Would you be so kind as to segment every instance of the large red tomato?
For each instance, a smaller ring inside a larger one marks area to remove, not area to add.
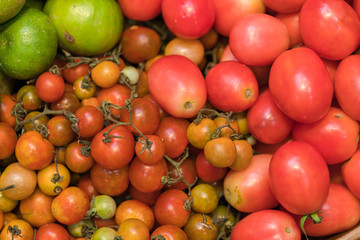
[[[318,121],[306,124],[304,123],[295,123],[292,134],[294,140],[303,141],[310,143],[313,146],[320,152],[327,164],[336,164],[344,161],[350,158],[355,152],[358,146],[359,136],[359,123],[350,117],[339,108],[332,107],[324,117]]]
[[[133,157],[135,152],[134,148],[135,146],[135,142],[134,137],[131,132],[128,128],[122,125],[118,126],[113,124],[103,129],[103,130],[96,134],[91,143],[91,153],[95,161],[99,164],[105,168],[114,170],[121,168],[125,166],[131,161]],[[104,134],[108,135],[106,138]]]
[[[254,156],[249,166],[243,170],[230,170],[224,178],[224,195],[227,202],[239,211],[244,212],[253,212],[276,207],[278,203],[270,189],[269,178],[269,166],[272,155],[268,154],[260,154]]]
[[[299,20],[301,35],[306,46],[310,47],[322,57],[331,60],[340,60],[349,55],[357,49],[359,45],[360,35],[360,21],[358,16],[353,8],[349,4],[342,0],[308,0],[303,5],[300,11],[300,15]]]
[[[134,0],[130,1],[126,0],[118,0],[118,2],[124,15],[128,18],[134,20],[143,21],[147,21],[152,19],[159,15],[161,11],[161,6],[162,0]]]
[[[331,105],[333,97],[333,85],[329,74],[324,63],[314,51],[305,47],[299,47],[284,52],[275,60],[270,70],[269,81],[269,89],[274,101],[278,106],[287,116],[296,121],[307,123],[314,122],[325,116]]]
[[[258,96],[258,83],[253,73],[246,65],[233,61],[225,61],[217,64],[208,72],[205,78],[207,90],[208,100],[213,106],[222,111],[240,112],[246,110],[254,104]]]
[[[308,143],[299,141],[291,141],[282,145],[274,154],[271,160],[269,170],[270,187],[276,198],[285,209],[294,214],[303,215],[310,214],[320,209],[320,208],[325,201],[329,190],[330,180],[329,171],[326,162],[318,151]]]
[[[195,39],[200,37],[206,34],[210,30],[213,25],[215,21],[215,8],[213,0],[163,0],[161,9],[163,18],[166,25],[172,33],[181,38],[190,39]]]
[[[360,199],[360,183],[358,175],[359,177],[360,161],[360,150],[358,150],[350,159],[349,161],[345,162],[342,166],[342,176],[344,181],[346,185],[356,197]]]
[[[204,105],[206,101],[206,86],[203,75],[200,70],[192,61],[181,55],[169,55],[171,56],[166,56],[159,59],[152,64],[148,72],[148,87],[151,94],[162,109],[175,117],[188,118],[195,116]]]

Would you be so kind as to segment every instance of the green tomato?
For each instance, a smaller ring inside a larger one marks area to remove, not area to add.
[[[115,200],[111,197],[107,195],[98,195],[96,196],[95,196],[92,202],[93,209],[96,214],[96,216],[100,218],[105,220],[114,217],[116,210],[117,207],[116,204]]]

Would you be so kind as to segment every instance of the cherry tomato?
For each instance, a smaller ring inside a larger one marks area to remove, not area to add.
[[[46,126],[46,125],[49,120],[49,119],[46,115],[42,115],[42,116],[35,118],[37,119],[30,120],[30,122],[24,124],[24,128],[26,131],[35,130],[42,124]],[[29,112],[24,119],[24,120],[28,120],[31,119],[36,116],[40,114],[42,112],[36,111],[31,111],[33,112]]]
[[[104,125],[104,118],[100,110],[95,107],[91,106],[82,106],[75,112],[75,116],[79,119],[77,124],[78,128],[78,133],[81,137],[85,137],[85,138],[94,136],[103,129]]]
[[[100,194],[94,187],[94,186],[90,178],[90,172],[85,172],[80,178],[77,184],[77,186],[83,190],[88,196],[89,199],[93,199],[93,197]]]
[[[75,113],[78,108],[82,106],[81,105],[80,101],[74,93],[68,92],[66,91],[60,99],[60,100],[51,103],[51,105],[50,105],[52,110],[64,110],[69,111],[73,113]]]
[[[27,222],[21,219],[15,219],[6,224],[2,230],[0,235],[0,239],[5,240],[33,240],[34,235],[34,231],[32,226]]]
[[[157,240],[161,239],[159,238],[155,237],[160,235],[166,238],[166,240],[188,240],[188,239],[185,232],[180,228],[174,225],[162,225],[158,227],[151,233],[151,239]]]
[[[89,64],[83,63],[71,68],[65,68],[63,71],[63,76],[66,81],[71,84],[72,84],[78,79],[81,77],[85,77],[90,71],[90,67]],[[75,62],[78,62],[78,60],[75,60]]]
[[[181,55],[189,59],[197,65],[199,65],[204,57],[205,53],[205,51],[204,47],[199,39],[189,39],[175,38],[170,41],[169,41],[165,47],[164,51],[164,55],[166,56],[171,55]]]
[[[197,213],[196,213],[192,215],[191,215],[188,221],[184,227],[185,228],[183,228],[188,238],[188,240],[196,240],[200,239],[205,240],[215,240],[218,234],[219,229],[214,225],[209,215]]]
[[[13,154],[14,154],[16,145],[17,145],[17,135],[15,131],[10,125],[5,122],[0,122],[0,159],[5,159],[9,157]]]
[[[41,106],[42,102],[38,95],[37,95],[35,86],[31,85],[23,85],[18,91],[16,97],[17,95],[17,101],[21,101],[23,108],[27,110],[35,110],[39,108]]]
[[[118,0],[118,2],[122,10],[124,15],[128,18],[134,20],[143,21],[147,21],[152,19],[159,15],[161,11],[161,0],[134,0],[130,2],[126,0]]]
[[[16,103],[16,97],[13,96],[9,94],[1,94],[0,97],[0,121],[8,123],[11,127],[15,127],[16,123],[15,117],[11,114],[11,110],[12,110]]]
[[[204,148],[207,142],[209,142],[211,138],[215,132],[218,126],[217,125],[213,119],[207,118],[202,118],[198,124],[194,122],[190,123],[190,124],[187,129],[187,138],[190,144],[197,148],[201,149],[205,149]]]
[[[189,184],[194,184],[197,179],[197,174],[195,164],[193,160],[189,158],[186,158],[186,159],[182,161],[179,167],[179,170],[182,176],[183,180],[184,180]],[[174,165],[169,162],[168,163],[168,176],[172,179],[178,179],[181,177],[180,176]],[[187,189],[188,187],[182,180],[177,182],[170,185],[169,188],[176,188],[182,190]],[[180,161],[176,160],[174,161],[178,162]]]
[[[65,163],[68,168],[73,172],[78,173],[84,173],[90,170],[94,164],[94,162],[93,158],[91,154],[87,155],[82,153],[82,148],[86,146],[76,141],[74,141],[67,146],[65,152]]]
[[[150,233],[149,229],[145,223],[142,220],[134,218],[130,218],[121,222],[117,231],[116,236],[120,236],[124,239],[140,240],[149,239],[150,237]]]
[[[144,137],[139,138],[135,145],[135,152],[137,156],[140,160],[146,164],[153,164],[161,160],[163,157],[165,153],[165,145],[163,141],[156,135],[144,135],[147,137],[147,141]],[[147,147],[146,147],[151,141],[151,146]],[[149,141],[149,143],[146,142]]]
[[[360,184],[358,180],[358,166],[360,166],[360,152],[358,149],[355,154],[347,161],[343,164],[341,169],[342,175],[342,177],[346,185],[355,196],[360,199]]]
[[[251,145],[248,141],[240,139],[241,140],[234,140],[233,143],[235,144],[236,150],[236,156],[235,160],[233,164],[229,166],[230,169],[235,170],[242,170],[248,167],[250,164],[253,157],[253,149]]]
[[[49,142],[55,146],[65,146],[69,144],[73,139],[75,137],[75,133],[72,129],[72,124],[65,116],[61,115],[59,116],[55,116],[48,121],[46,126],[48,130],[48,134],[47,139],[48,137]]]
[[[204,151],[202,151],[197,154],[195,165],[196,163],[196,169],[198,177],[205,182],[215,182],[220,180],[223,179],[226,174],[228,170],[227,168],[221,168],[213,166],[209,161],[205,158]]]
[[[191,190],[192,202],[193,200],[192,207],[191,205],[192,209],[193,210],[199,213],[203,213],[207,214],[212,212],[217,208],[219,200],[218,197],[217,193],[215,189],[212,185],[204,183],[202,184],[198,184],[194,186]]]
[[[105,220],[113,218],[115,216],[116,208],[117,208],[115,200],[110,196],[108,195],[96,195],[91,201],[91,207],[90,211],[95,213],[97,218],[99,218]]]
[[[38,228],[36,232],[35,239],[36,240],[70,240],[70,236],[67,230],[61,225],[57,223],[48,223]]]
[[[91,78],[96,85],[102,88],[106,88],[110,87],[114,85],[118,82],[120,75],[120,70],[117,64],[111,61],[109,61],[105,60],[96,65],[92,70],[91,74]]]
[[[37,175],[37,179],[38,185],[42,192],[50,196],[55,196],[59,194],[65,189],[69,186],[71,177],[70,172],[67,168],[67,167],[60,163],[54,164],[56,163],[51,163],[51,164],[44,168],[38,171]]]
[[[79,100],[87,99],[95,96],[97,89],[97,88],[94,82],[90,79],[87,80],[85,84],[85,82],[84,77],[80,77],[73,83],[73,87],[74,93]],[[86,86],[83,86],[84,85]]]
[[[142,192],[138,190],[133,186],[130,183],[129,189],[129,193],[132,199],[134,199],[142,202],[146,204],[151,207],[155,204],[157,197],[161,194],[161,190],[159,190],[152,192]]]
[[[43,72],[38,78],[35,84],[36,90],[36,92],[40,99],[46,102],[55,102],[61,99],[61,98],[64,93],[65,88],[65,84],[64,79],[60,76],[58,76],[49,72]]]
[[[234,163],[236,156],[236,149],[235,145],[232,140],[226,137],[221,137],[210,140],[205,146],[204,151],[205,158],[214,166],[219,168],[223,168],[228,167]]]

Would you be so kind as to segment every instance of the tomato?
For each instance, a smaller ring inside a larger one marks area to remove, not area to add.
[[[218,128],[221,128],[220,133],[220,137],[224,137],[231,138],[232,135],[235,135],[239,133],[238,125],[235,119],[230,118],[228,123],[227,120],[227,119],[223,117],[219,116],[214,119],[214,120]],[[230,126],[230,127],[228,126],[229,124]]]
[[[161,11],[161,0],[134,0],[130,2],[126,0],[118,0],[118,2],[122,10],[124,15],[128,18],[134,20],[143,21],[147,21],[152,19],[159,15]]]
[[[163,141],[156,135],[144,135],[148,138],[147,139],[146,141],[144,137],[139,138],[135,145],[135,152],[137,157],[143,162],[147,164],[153,164],[161,160],[163,157],[165,153],[165,145]],[[151,141],[151,146],[147,147],[147,144],[150,144]],[[146,143],[148,139],[149,143]]]
[[[91,199],[95,196],[101,194],[96,190],[95,190],[94,186],[90,178],[90,172],[87,172],[83,174],[78,181],[77,186],[81,188],[88,196],[89,199]]]
[[[160,235],[164,237],[165,237],[166,240],[188,240],[188,239],[185,232],[180,228],[174,225],[162,225],[158,227],[151,233],[151,239],[158,240],[159,240],[159,238],[155,237]]]
[[[95,107],[91,106],[82,106],[75,112],[75,116],[79,119],[77,124],[78,128],[78,132],[77,133],[82,137],[92,137],[94,136],[103,129],[104,123],[104,118],[100,110]]]
[[[217,125],[213,119],[207,118],[202,118],[198,124],[194,122],[190,123],[190,124],[187,129],[187,138],[190,144],[197,148],[201,149],[205,149],[204,148],[207,142],[209,142],[211,138],[215,132],[218,126]]]
[[[117,208],[115,200],[110,196],[108,195],[96,195],[91,201],[91,207],[90,211],[94,213],[96,217],[105,220],[113,218],[115,216],[116,208]]]
[[[350,117],[339,108],[331,107],[327,114],[323,118],[316,122],[307,124],[301,123],[295,123],[292,134],[294,140],[308,142],[320,152],[327,164],[335,164],[346,161],[348,159],[356,152],[359,140],[359,123]]]
[[[57,195],[69,186],[71,175],[70,177],[70,172],[63,164],[59,163],[58,162],[55,166],[55,163],[51,163],[51,164],[44,168],[38,171],[37,175],[37,179],[38,185],[42,192],[50,196],[55,196]]]
[[[24,124],[24,128],[26,131],[35,130],[42,124],[46,126],[46,125],[49,120],[49,118],[45,115],[41,115],[43,116],[38,117],[32,121],[29,122]],[[33,112],[29,112],[24,119],[25,120],[31,119],[32,118],[40,114],[42,112],[36,111],[31,111]]]
[[[97,108],[101,107],[100,106],[100,103],[98,99],[95,97],[90,97],[92,98],[84,99],[82,100],[81,103],[82,106],[93,106]]]
[[[303,43],[302,37],[300,32],[299,19],[299,11],[294,11],[296,12],[284,13],[278,13],[274,16],[284,23],[287,28],[289,35],[290,45],[289,43],[290,48],[302,45]]]
[[[116,210],[115,216],[115,220],[117,225],[120,225],[124,220],[132,218],[138,219],[144,222],[150,231],[153,228],[155,220],[154,214],[151,208],[147,205],[137,200],[131,199],[128,200],[125,200],[119,204]]]
[[[129,193],[132,199],[134,199],[142,202],[151,207],[155,204],[157,197],[160,195],[161,191],[162,190],[158,190],[153,192],[142,192],[138,190],[132,185],[130,183],[129,189]]]
[[[116,236],[120,236],[124,239],[140,240],[149,239],[150,237],[150,232],[147,226],[142,220],[134,218],[130,218],[121,222],[117,231]]]
[[[94,82],[90,79],[88,79],[85,83],[85,81],[84,77],[79,77],[73,84],[73,89],[74,93],[77,97],[80,100],[87,99],[95,96],[97,89],[97,87]]]
[[[251,145],[248,141],[240,139],[241,140],[234,140],[233,143],[235,144],[236,150],[236,157],[234,162],[229,167],[230,169],[237,170],[242,170],[248,167],[250,164],[253,157],[253,150]]]
[[[191,207],[195,212],[208,214],[212,212],[217,208],[219,200],[218,197],[217,193],[215,189],[212,185],[204,183],[202,184],[198,184],[196,185],[191,189],[192,203]]]
[[[155,133],[155,135],[159,136],[163,141],[165,145],[165,153],[169,158],[175,158],[181,155],[185,150],[188,144],[187,133],[187,129],[190,123],[187,119],[178,118],[176,117],[169,116],[164,118],[160,121],[159,126]]]
[[[255,240],[266,239],[273,239],[277,238],[282,239],[301,240],[301,233],[293,217],[289,214],[285,212],[278,210],[267,209],[252,213],[248,215],[239,221],[234,227],[230,236],[230,240],[240,240],[251,239]]]
[[[186,118],[194,117],[204,105],[206,101],[206,86],[203,75],[198,67],[190,60],[183,56],[176,55],[162,57],[152,64],[148,72],[148,85],[150,93],[158,104],[163,109],[171,115],[175,117]]]
[[[70,112],[75,113],[78,108],[82,106],[81,105],[80,101],[74,93],[68,92],[66,91],[61,98],[61,99],[55,102],[51,103],[50,108],[53,110],[65,110]]]
[[[60,99],[64,93],[65,88],[65,84],[64,79],[60,76],[58,76],[49,72],[45,72],[40,75],[36,81],[35,88],[36,86],[36,92],[40,99],[46,102],[55,102],[59,100],[61,100]]]
[[[81,77],[85,77],[90,71],[91,69],[89,65],[90,64],[83,63],[85,64],[80,64],[74,67],[68,67],[64,69],[63,70],[63,76],[64,80],[71,84],[72,84],[78,79]],[[77,60],[75,60],[75,63],[79,61]]]
[[[258,86],[257,81],[253,73],[246,65],[233,61],[225,61],[217,64],[208,72],[205,78],[207,90],[208,100],[216,109],[227,112],[229,111],[236,112],[241,112],[251,107],[255,102],[258,96]]]
[[[17,135],[15,131],[10,125],[5,122],[0,122],[0,159],[4,159],[9,157],[15,152],[15,148],[17,144]]]
[[[1,94],[0,97],[0,121],[8,123],[11,127],[15,127],[16,123],[15,117],[11,114],[11,111],[14,106],[15,106],[16,102],[16,97],[13,96],[9,94]]]
[[[181,55],[188,58],[189,59],[197,65],[199,65],[201,62],[205,54],[205,50],[204,47],[199,39],[191,39],[173,38],[175,39],[170,40],[165,47],[164,51],[164,55],[166,56],[171,55]]]
[[[37,187],[34,192],[27,198],[20,201],[19,208],[22,218],[29,223],[34,227],[40,227],[43,225],[50,223],[55,222],[55,219],[51,211],[51,205],[54,197],[49,196],[44,193]]]
[[[56,220],[61,223],[66,225],[73,224],[79,221],[84,218],[90,206],[90,202],[87,195],[78,187],[74,186],[70,186],[62,191],[59,195],[55,197],[52,203],[51,207],[51,211]]]
[[[224,168],[228,167],[234,163],[236,156],[236,149],[235,145],[231,139],[226,137],[220,137],[210,140],[205,146],[204,151],[204,155],[207,161],[212,165],[219,168]]]
[[[102,227],[97,229],[96,229],[94,233],[91,235],[91,239],[89,240],[99,240],[114,239],[116,235],[116,230],[112,229],[114,228],[106,227]]]
[[[189,197],[186,193],[181,190],[177,189],[169,189],[160,194],[156,201],[154,208],[154,213],[156,221],[161,225],[166,225],[168,224],[177,226],[181,228],[185,225],[189,218],[191,213],[190,206],[187,206]]]
[[[221,168],[213,166],[209,161],[205,158],[204,151],[202,151],[197,154],[196,161],[195,160],[197,174],[199,178],[205,182],[215,182],[220,180],[223,179],[226,174],[228,169],[226,168]]]
[[[289,48],[289,42],[290,42],[287,28],[280,20],[270,15],[262,13],[251,13],[253,14],[248,14],[237,21],[231,29],[229,37],[229,42],[230,48],[235,57],[242,63],[254,66],[263,66],[271,64],[280,54]]]
[[[319,120],[327,113],[331,105],[333,97],[333,85],[329,74],[323,62],[317,54],[311,49],[303,47],[294,48],[283,53],[275,60],[270,70],[269,83],[269,89],[274,101],[281,110],[290,118],[298,122],[309,123]]]
[[[121,125],[117,126],[113,124],[108,126],[99,132],[94,137],[91,142],[91,154],[96,162],[105,168],[114,170],[121,168],[125,166],[132,160],[134,153],[135,142],[132,133],[126,127]],[[109,134],[106,137],[102,134]]]
[[[197,180],[197,174],[195,164],[193,160],[189,158],[185,158],[187,159],[183,160],[179,167],[179,170],[182,176],[183,180],[185,180],[187,183],[192,184]],[[168,168],[168,176],[172,179],[178,179],[181,177],[180,176],[174,165],[169,162],[167,162]],[[180,180],[179,182],[173,183],[168,187],[171,188],[175,188],[183,190],[188,188],[188,186],[183,182],[185,181]],[[174,161],[178,162],[180,161],[176,160]]]
[[[267,144],[275,144],[283,141],[286,137],[290,135],[292,128],[294,124],[294,121],[286,116],[277,106],[274,101],[269,90],[268,89],[261,93],[254,105],[251,107],[247,113],[247,124],[249,131],[253,137],[255,137],[257,140]]]
[[[199,38],[199,39],[203,46],[205,50],[209,50],[215,48],[216,45],[219,39],[219,35],[217,31],[216,30],[212,28],[206,34]],[[215,2],[214,3],[215,5]]]
[[[70,236],[66,229],[61,225],[57,223],[49,223],[45,225],[44,225],[37,229],[35,237],[35,240],[70,240]]]
[[[146,164],[141,161],[136,157],[135,157],[130,164],[129,171],[129,178],[130,182],[134,187],[140,191],[145,192],[153,192],[162,189],[164,186],[161,181],[161,178],[166,175],[168,171],[167,166],[166,160],[162,158],[161,160],[151,165]]]
[[[269,180],[269,166],[272,155],[268,154],[260,154],[253,157],[249,166],[243,170],[230,170],[224,178],[224,194],[226,201],[239,211],[244,212],[253,212],[276,207],[279,203],[270,189]],[[263,196],[260,198],[256,196]]]
[[[16,95],[17,97],[17,101],[21,101],[23,108],[27,110],[35,110],[39,108],[41,106],[42,102],[38,95],[37,95],[35,86],[31,85],[23,85],[18,91]]]
[[[112,217],[108,219],[102,219],[96,216],[93,219],[94,224],[96,228],[109,227],[115,229],[114,225],[115,226],[116,226],[115,217]]]
[[[4,212],[5,213],[12,213],[11,211],[15,209],[18,206],[19,200],[13,200],[5,196],[6,195],[2,192],[0,192],[0,211]],[[6,226],[6,223],[5,224]]]
[[[169,30],[173,33],[178,37],[188,39],[195,39],[200,37],[206,34],[210,30],[213,25],[215,21],[215,8],[214,4],[212,0],[163,0],[162,3],[161,10],[164,21]],[[187,26],[191,26],[190,28]]]
[[[47,137],[50,143],[55,146],[65,146],[69,144],[73,139],[75,137],[75,133],[72,129],[72,122],[69,121],[65,116],[61,115],[62,116],[55,116],[48,121],[46,126],[48,130],[48,135]]]
[[[359,102],[357,95],[358,89],[359,91],[358,77],[360,73],[359,69],[356,67],[360,62],[360,55],[352,55],[345,58],[339,63],[335,76],[334,86],[336,99],[342,110],[353,118],[358,121],[360,120],[360,111],[356,106]]]
[[[91,78],[97,86],[104,88],[106,88],[110,87],[114,85],[118,82],[120,75],[120,70],[117,64],[111,61],[106,60],[99,63],[92,69],[91,74]]]
[[[235,219],[234,212],[232,212],[230,206],[220,205],[218,205],[216,209],[212,212],[210,216],[212,217],[213,222],[217,227],[221,227],[228,224],[232,224],[232,226],[236,224]]]
[[[306,46],[312,49],[320,55],[321,57],[332,60],[340,60],[349,55],[357,49],[359,45],[360,33],[360,20],[354,9],[344,1],[320,0],[312,0],[310,1],[306,1],[301,8],[299,20],[301,35]]]
[[[34,231],[32,226],[27,222],[21,219],[16,219],[9,222],[9,223],[5,225],[1,232],[0,237],[1,240],[33,240],[34,235]]]
[[[343,179],[346,185],[355,196],[360,199],[360,185],[358,179],[358,166],[360,166],[360,152],[358,149],[355,154],[347,161],[343,164],[341,170]]]
[[[98,193],[105,194],[111,196],[117,196],[125,192],[129,185],[129,166],[127,165],[121,168],[117,169],[110,170],[105,168],[98,164],[95,164],[90,171],[90,177],[93,187]]]
[[[274,154],[271,160],[269,170],[269,177],[271,190],[276,198],[285,209],[294,214],[303,215],[310,214],[318,210],[325,201],[329,190],[330,179],[328,167],[324,159],[318,151],[311,145],[305,142],[297,141],[291,141],[282,145]],[[296,186],[303,186],[300,188]]]
[[[265,13],[265,6],[262,0],[224,0],[222,1],[213,1],[215,6],[216,13],[216,17],[214,25],[215,30],[220,34],[225,36],[229,36],[231,29],[238,20],[242,17],[248,14],[253,13]]]
[[[188,221],[184,227],[185,228],[183,228],[188,238],[188,240],[196,240],[200,239],[205,240],[215,240],[218,234],[218,228],[213,224],[212,220],[209,215],[197,213],[191,215]]]
[[[67,146],[65,152],[65,163],[68,168],[73,172],[78,173],[84,173],[90,170],[94,164],[94,162],[93,158],[90,153],[87,157],[87,155],[83,155],[82,150],[82,148],[86,146],[76,141],[74,141]]]
[[[264,4],[269,8],[279,13],[292,13],[300,10],[302,6],[306,1],[307,0],[264,0]]]

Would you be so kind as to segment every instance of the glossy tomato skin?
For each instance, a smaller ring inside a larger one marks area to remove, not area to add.
[[[257,140],[267,144],[275,144],[283,141],[286,137],[290,135],[292,128],[294,124],[294,121],[286,116],[277,106],[273,100],[270,92],[268,89],[261,93],[254,105],[248,110],[247,115],[247,124],[249,131]]]
[[[159,59],[152,64],[148,72],[148,86],[150,93],[158,104],[163,109],[171,115],[175,117],[188,118],[195,116],[204,105],[207,97],[206,86],[203,75],[200,70],[192,61],[185,57],[180,55],[172,55],[170,56],[165,56]]]
[[[188,240],[188,239],[185,232],[180,228],[174,225],[162,225],[158,227],[151,233],[151,238],[152,238],[158,235],[161,235],[167,239],[165,240]],[[157,240],[157,238],[154,238],[154,240]]]
[[[240,112],[246,110],[254,104],[258,96],[258,86],[257,81],[253,73],[246,65],[233,61],[227,61],[216,64],[208,73],[205,78],[207,89],[208,101],[216,108],[222,111]]]
[[[98,132],[102,130],[104,123],[104,118],[100,110],[95,107],[91,106],[81,106],[75,113],[75,115],[78,119],[79,120],[77,124],[78,126],[78,134],[82,137],[91,137],[95,136]]]
[[[122,10],[124,15],[128,18],[134,20],[143,21],[147,21],[152,19],[159,15],[161,11],[161,4],[162,0],[136,0],[132,1],[122,0],[118,0],[118,2]]]
[[[192,184],[196,182],[197,180],[197,174],[195,165],[194,161],[190,158],[187,158],[181,162],[179,169],[181,174],[183,178],[187,183]],[[179,179],[180,178],[179,174],[174,165],[169,162],[167,162],[168,168],[168,176],[171,178],[175,179]],[[174,188],[182,190],[189,188],[187,186],[183,181],[179,181],[170,185],[169,188]],[[179,159],[174,161],[179,162]]]
[[[358,149],[357,152],[351,157],[349,161],[346,162],[342,165],[341,172],[342,177],[346,185],[355,196],[360,199],[360,183],[358,180],[358,170],[360,166],[360,152]]]
[[[128,128],[122,125],[116,126],[113,124],[105,128],[95,135],[91,143],[91,153],[95,161],[99,164],[105,168],[110,169],[118,169],[123,167],[130,163],[134,155],[135,140],[132,134]],[[103,134],[108,132],[111,141],[105,144]]]
[[[290,48],[298,46],[299,46],[304,43],[303,42],[300,31],[299,22],[299,11],[294,11],[296,12],[286,13],[278,13],[274,16],[284,23],[288,30],[290,42],[289,47],[290,45]]]
[[[36,231],[35,240],[70,240],[70,236],[67,230],[61,225],[57,223],[49,223],[47,224],[42,226]]]
[[[333,85],[329,74],[323,62],[317,54],[311,49],[304,47],[299,47],[283,52],[274,62],[270,70],[269,81],[269,89],[274,101],[283,112],[290,118],[296,121],[307,123],[314,122],[324,117],[330,108],[333,97]]]
[[[272,155],[268,154],[260,154],[254,156],[249,166],[243,170],[230,170],[224,178],[224,195],[226,200],[237,210],[243,212],[253,212],[276,207],[279,203],[270,189],[269,178],[269,166]]]
[[[304,229],[308,236],[316,237],[327,236],[345,231],[355,226],[360,220],[360,200],[353,195],[343,184],[330,183],[329,193],[327,199],[319,210],[323,213],[319,213],[319,215],[323,214],[325,218],[322,218],[321,223],[315,224],[311,219],[305,220]],[[297,216],[297,220],[300,220],[301,216]]]
[[[64,79],[60,76],[58,76],[49,72],[43,72],[38,78],[35,85],[36,89],[36,92],[40,99],[46,102],[55,102],[59,100],[62,96],[64,92],[65,88],[65,84]]]
[[[341,60],[356,50],[359,45],[360,33],[360,21],[354,9],[349,4],[344,1],[320,0],[311,0],[304,3],[300,11],[299,23],[302,37],[306,46],[310,47],[322,57],[331,60]]]
[[[308,143],[299,141],[291,141],[282,145],[274,154],[270,162],[269,173],[270,187],[272,192],[281,205],[287,210],[292,213],[300,215],[304,215],[312,213],[318,210],[325,201],[329,190],[330,180],[329,171],[326,162],[318,151]]]
[[[205,182],[214,182],[219,181],[224,178],[228,170],[228,168],[219,168],[214,166],[205,158],[204,151],[200,151],[197,156],[196,159],[195,164],[198,177]]]
[[[0,159],[5,159],[11,156],[15,151],[16,144],[18,139],[15,131],[8,123],[4,122],[0,122]]]
[[[355,152],[358,146],[359,136],[359,127],[358,122],[353,119],[345,113],[339,108],[331,107],[328,112],[323,118],[316,122],[307,124],[301,123],[295,123],[292,134],[294,140],[303,141],[308,142],[318,150],[322,155],[327,164],[335,164],[343,162],[350,158]]]
[[[16,96],[13,96],[9,94],[1,94],[0,97],[0,121],[8,123],[11,127],[15,127],[16,123],[15,117],[11,114],[11,111],[14,106],[15,106],[16,102]]]
[[[215,21],[215,8],[214,4],[212,0],[163,0],[161,8],[162,15],[165,23],[172,33],[179,37],[187,39],[195,39],[200,37],[206,34],[210,30],[213,25]]]
[[[264,210],[258,211],[247,216],[240,220],[234,227],[230,236],[230,240],[245,240],[250,239],[254,240],[273,239],[278,239],[301,240],[301,233],[293,217],[289,214],[279,210],[266,209]]]

